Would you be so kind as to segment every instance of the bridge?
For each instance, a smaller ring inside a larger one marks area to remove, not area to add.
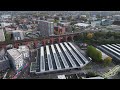
[[[71,33],[59,35],[52,35],[48,37],[44,37],[36,38],[28,39],[13,41],[13,40],[8,42],[4,41],[5,42],[0,42],[0,48],[6,48],[6,46],[10,44],[14,46],[16,48],[18,48],[19,45],[27,45],[31,43],[32,41],[34,45],[36,48],[39,42],[41,42],[43,46],[49,43],[51,44],[55,43],[59,43],[63,41],[67,41],[65,42],[70,41],[72,41],[82,33],[87,32],[92,32],[89,30],[85,31],[84,29],[84,31]]]

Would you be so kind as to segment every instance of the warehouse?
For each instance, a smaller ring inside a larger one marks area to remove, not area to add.
[[[60,71],[72,69],[78,68],[82,68],[84,66],[89,63],[89,60],[85,58],[71,42],[65,42],[63,43],[55,44],[43,46],[38,49],[37,54],[36,63],[37,65],[36,74],[50,72]]]
[[[110,44],[112,45],[108,44],[106,45],[102,45],[97,47],[104,52],[112,57],[115,62],[120,62],[120,44]]]

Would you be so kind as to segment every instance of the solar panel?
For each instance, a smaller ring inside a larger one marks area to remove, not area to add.
[[[49,47],[50,46],[46,45],[46,50],[48,62],[49,70],[53,70],[52,60],[51,57],[49,49]]]
[[[112,52],[113,52],[119,56],[120,56],[120,53],[119,53],[112,49],[107,46],[103,45],[101,46],[104,47],[111,51]]]
[[[38,48],[37,55],[37,67],[40,67],[38,68],[37,68],[35,72],[36,74],[43,73],[52,72],[56,71],[67,70],[77,68],[81,68],[81,67],[84,63],[81,62],[82,59],[79,56],[72,48],[68,43],[61,43],[59,44],[51,45],[41,46],[39,50]]]
[[[57,56],[56,53],[55,49],[53,45],[51,45],[51,47],[53,54],[57,67],[57,69],[61,69],[61,66]]]
[[[74,50],[75,52],[76,50],[76,53],[86,62],[84,63],[88,63],[88,60],[79,52],[71,42],[68,42]]]
[[[120,47],[120,44],[116,44],[119,45]]]
[[[63,64],[64,64],[65,68],[69,68],[69,66],[66,60],[65,59],[65,58],[58,45],[59,44],[55,44],[58,51],[62,60]]]
[[[113,46],[119,48],[120,50],[120,46],[118,46],[114,44],[112,44]]]
[[[67,51],[62,43],[60,43],[61,46],[67,57],[70,62],[71,63],[73,67],[77,67],[77,66],[74,61],[73,61],[71,57]]]
[[[119,60],[120,60],[120,58],[114,54],[112,52],[101,46],[99,48],[106,53],[112,55],[112,57],[114,57]]]
[[[37,56],[36,61],[37,67],[36,72],[40,72],[40,49],[38,49],[37,52]]]
[[[45,71],[45,66],[44,53],[44,47],[41,47],[41,51],[40,64],[40,71],[43,72]]]
[[[116,48],[115,47],[108,44],[106,45],[110,47],[111,47],[111,48],[120,53],[120,50]]]
[[[81,66],[83,66],[83,64],[77,56],[69,46],[65,41],[64,43],[70,52],[79,64]]]

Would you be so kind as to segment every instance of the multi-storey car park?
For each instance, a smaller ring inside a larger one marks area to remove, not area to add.
[[[112,57],[115,62],[120,62],[120,44],[110,44],[112,45],[108,44],[106,45],[102,45],[97,47],[100,49],[104,52]]]
[[[32,69],[33,64],[32,66],[31,64],[31,67],[30,72],[33,72],[37,74],[52,72],[62,71],[74,69],[78,69],[81,68],[90,62],[90,60],[86,59],[84,55],[81,54],[79,50],[77,50],[75,46],[70,42],[62,42],[64,43],[54,44],[50,45],[42,46],[37,50],[36,65],[37,66],[36,69]],[[35,71],[32,71],[33,70]]]

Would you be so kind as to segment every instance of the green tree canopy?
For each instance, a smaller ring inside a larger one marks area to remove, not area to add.
[[[110,57],[108,57],[104,59],[104,64],[105,66],[110,64],[112,62],[112,58]]]
[[[95,61],[102,61],[102,53],[100,51],[96,50],[96,48],[92,46],[88,46],[87,48],[87,52],[88,56],[89,56]]]

